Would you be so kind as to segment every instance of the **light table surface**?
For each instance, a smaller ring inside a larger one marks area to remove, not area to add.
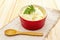
[[[15,0],[0,0],[0,28],[3,27],[4,29],[4,26],[10,22],[15,18],[17,17],[20,10],[20,4],[21,6],[20,1],[20,0],[19,1]],[[60,40],[60,19],[52,30],[51,30],[46,38],[46,40]]]

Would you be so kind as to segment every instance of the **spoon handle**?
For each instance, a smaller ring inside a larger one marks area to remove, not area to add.
[[[43,33],[31,32],[22,32],[18,34],[22,35],[26,35],[35,36],[43,36]]]

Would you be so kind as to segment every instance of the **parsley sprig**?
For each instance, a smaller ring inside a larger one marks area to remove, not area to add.
[[[33,5],[30,5],[25,9],[24,14],[30,14],[36,10],[34,9]]]

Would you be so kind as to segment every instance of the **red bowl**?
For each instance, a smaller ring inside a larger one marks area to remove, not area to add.
[[[46,18],[46,16],[42,19],[36,21],[32,21],[28,20],[25,19],[20,16],[20,20],[22,25],[25,29],[32,30],[36,30],[40,29],[44,26]],[[45,10],[41,7],[41,11],[46,15],[46,14]],[[39,5],[38,7],[40,7]]]
[[[25,29],[32,30],[36,30],[40,29],[44,26],[45,22],[45,19],[47,18],[41,19],[43,20],[34,21],[30,21],[26,20],[21,17],[20,16],[20,20],[22,25]]]

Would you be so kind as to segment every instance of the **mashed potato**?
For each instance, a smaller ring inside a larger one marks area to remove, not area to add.
[[[20,16],[25,19],[28,20],[33,21],[40,20],[44,18],[44,15],[42,11],[41,12],[41,8],[40,10],[37,6],[34,6],[35,12],[33,12],[30,14],[25,14],[23,13],[25,9],[22,11],[21,10]]]

